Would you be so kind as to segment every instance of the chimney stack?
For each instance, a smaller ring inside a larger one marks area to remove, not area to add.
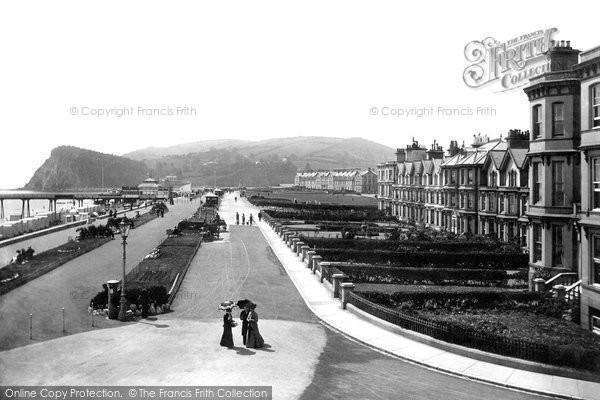
[[[550,72],[569,70],[576,64],[579,62],[579,55],[580,51],[571,48],[571,41],[560,40],[562,41],[554,41],[555,46],[553,46],[545,53],[550,67]]]

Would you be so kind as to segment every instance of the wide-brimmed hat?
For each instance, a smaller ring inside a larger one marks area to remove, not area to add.
[[[232,301],[230,299],[229,301],[225,301],[220,304],[218,308],[221,310],[226,310],[231,309],[237,305]]]

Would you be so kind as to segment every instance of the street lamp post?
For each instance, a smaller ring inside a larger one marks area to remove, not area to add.
[[[126,240],[129,232],[130,226],[129,222],[122,220],[119,226],[120,228],[120,233],[122,237],[123,253],[122,276],[121,293],[120,304],[120,308],[118,316],[118,320],[122,321],[126,321],[126,302],[127,304],[125,287],[126,269]]]

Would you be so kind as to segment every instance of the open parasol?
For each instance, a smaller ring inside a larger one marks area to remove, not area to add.
[[[252,304],[252,302],[251,301],[247,299],[242,299],[244,300],[238,300],[236,304],[240,309],[245,307],[248,304]]]
[[[236,306],[236,305],[233,301],[229,300],[221,303],[218,308],[220,309],[218,310],[223,310],[230,309]]]

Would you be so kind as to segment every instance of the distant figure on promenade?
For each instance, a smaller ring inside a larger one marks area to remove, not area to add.
[[[248,315],[247,319],[248,323],[248,335],[246,345],[247,348],[260,348],[264,346],[264,341],[259,331],[258,326],[258,316],[255,310],[257,305],[253,303],[247,305],[248,309]]]
[[[262,218],[262,213],[259,211],[257,215],[258,217],[259,222],[261,222]]]
[[[233,199],[235,199],[235,202],[237,202],[237,196]]]
[[[218,309],[225,311],[223,318],[223,332],[220,344],[222,346],[230,348],[234,347],[233,337],[232,332],[232,328],[237,325],[233,320],[231,312],[233,306],[233,302],[228,301],[221,303]]]
[[[236,212],[236,225],[239,225],[239,212]]]
[[[254,215],[250,214],[249,219],[249,224],[252,225],[253,225],[253,216]]]
[[[242,225],[245,225],[245,215],[243,212],[242,217]]]

